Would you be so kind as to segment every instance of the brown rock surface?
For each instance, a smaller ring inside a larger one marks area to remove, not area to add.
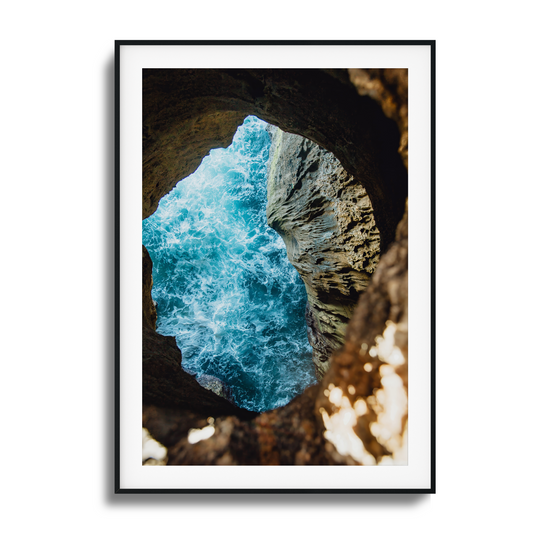
[[[348,174],[332,154],[308,139],[276,129],[270,133],[273,137],[268,178],[268,195],[267,216],[268,224],[281,235],[285,243],[289,260],[299,273],[306,287],[308,302],[306,314],[309,341],[313,349],[313,359],[319,380],[327,370],[331,354],[342,346],[346,327],[361,292],[365,290],[379,260],[380,239],[374,220],[372,206],[364,188],[356,178]]]
[[[153,264],[150,255],[146,248],[142,245],[142,297],[143,327],[147,327],[155,330],[157,317],[156,308],[151,295],[152,288],[153,284],[152,273]]]
[[[246,421],[233,417],[220,417],[213,421],[206,417],[201,417],[189,411],[147,406],[143,410],[143,426],[149,429],[151,436],[168,448],[168,465],[175,465],[267,465],[334,464],[325,454],[325,441],[314,416],[315,400],[318,386],[313,386],[282,408],[261,414],[253,420]],[[215,430],[213,436],[192,444],[188,441],[189,430],[208,427],[211,422]]]
[[[342,411],[353,414],[353,435],[349,427],[335,427],[338,435],[342,434],[353,443],[363,442],[365,451],[378,461],[385,455],[394,455],[397,462],[401,461],[405,451],[404,432],[407,423],[408,357],[408,219],[407,212],[398,227],[397,238],[380,262],[368,289],[360,299],[347,329],[345,344],[332,360],[331,367],[320,385],[321,390],[317,397],[316,407],[325,424]],[[402,415],[390,421],[387,416],[391,405]],[[365,462],[361,453],[356,459],[360,462]],[[336,440],[333,433],[331,440]]]

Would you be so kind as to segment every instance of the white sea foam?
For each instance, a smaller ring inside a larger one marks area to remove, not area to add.
[[[249,116],[236,133],[233,144],[227,149],[212,150],[195,173],[179,183],[160,203],[158,210],[143,223],[143,241],[153,260],[153,297],[157,304],[158,317],[157,330],[162,334],[175,336],[183,355],[183,365],[190,373],[216,375],[230,386],[236,402],[247,409],[262,411],[283,405],[315,381],[304,317],[306,299],[304,286],[295,270],[288,261],[283,241],[266,223],[266,172],[270,143],[264,122]]]

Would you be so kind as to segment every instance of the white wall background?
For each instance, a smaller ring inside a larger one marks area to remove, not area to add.
[[[60,532],[191,530],[243,531],[274,528],[319,531],[334,529],[413,532],[490,530],[523,531],[530,527],[533,351],[530,334],[532,311],[530,198],[533,192],[531,158],[531,49],[527,3],[511,0],[503,4],[480,2],[336,2],[214,2],[126,1],[81,3],[53,1],[4,4],[0,25],[1,52],[0,119],[2,226],[2,345],[1,388],[2,517],[8,531],[35,531],[47,528]],[[115,39],[437,39],[438,236],[437,494],[432,496],[226,496],[113,496],[113,452],[113,48]]]

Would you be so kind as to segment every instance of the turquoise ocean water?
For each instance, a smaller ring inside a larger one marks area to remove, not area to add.
[[[211,151],[194,174],[181,181],[160,203],[157,211],[143,222],[143,241],[153,260],[153,298],[157,306],[157,332],[174,337],[183,354],[182,365],[189,373],[214,375],[230,386],[236,405],[255,411],[269,410],[285,404],[315,381],[304,317],[306,301],[304,286],[297,272],[288,261],[283,240],[266,223],[266,168],[271,144],[265,122],[249,116],[237,131],[230,147]]]

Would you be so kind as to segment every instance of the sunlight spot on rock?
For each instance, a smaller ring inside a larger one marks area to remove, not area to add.
[[[395,334],[398,328],[398,327],[393,321],[387,321],[385,330],[384,330],[383,335],[378,335],[375,339],[376,343],[377,344],[370,349],[370,355],[374,356],[378,356],[380,360],[388,364],[398,366],[405,363],[405,359],[399,347],[395,346]]]
[[[325,428],[324,437],[333,444],[340,455],[348,455],[363,465],[376,465],[375,460],[373,456],[367,452],[362,441],[355,433],[353,428],[357,423],[357,417],[356,412],[348,403],[348,406],[344,406],[338,411],[329,416],[325,409],[321,411]],[[339,403],[345,403],[340,400]],[[336,388],[335,391],[340,389]]]
[[[343,395],[341,401],[341,408],[350,408],[351,410],[351,404],[349,398]]]
[[[336,387],[331,390],[329,397],[330,402],[334,404],[335,406],[339,407],[341,406],[341,402],[343,395],[342,396],[342,391],[343,390],[338,387]]]
[[[377,421],[370,425],[370,431],[380,444],[393,453],[393,456],[398,455],[399,461],[406,460],[406,449],[404,455],[400,453],[404,447],[406,448],[406,429],[402,430],[403,417],[407,412],[407,395],[401,378],[395,371],[394,367],[390,365],[382,365],[380,368],[381,382],[382,388],[376,391],[373,397],[368,399],[368,403],[377,415]]]
[[[391,365],[383,364],[385,365],[381,365],[379,369],[380,375],[383,377],[389,376],[393,374],[395,374],[394,369]]]
[[[146,428],[142,428],[142,461],[144,465],[164,465],[167,461],[167,449],[152,437]]]
[[[356,402],[354,406],[357,416],[362,416],[362,408],[367,408],[374,412],[377,420],[370,425],[370,432],[383,447],[393,454],[387,458],[383,458],[380,464],[407,464],[407,426],[406,419],[408,403],[407,391],[402,378],[397,372],[396,368],[407,362],[401,350],[395,343],[395,336],[397,331],[404,333],[405,325],[400,325],[388,320],[383,334],[375,337],[375,345],[371,347],[369,352],[372,357],[378,357],[383,364],[379,367],[381,387],[373,390],[373,394],[367,398],[364,406]],[[364,371],[371,372],[374,366],[368,361],[364,366]]]
[[[393,456],[392,456],[394,460],[396,465],[407,465],[408,463],[407,447],[408,437],[408,426],[407,421],[401,438],[401,443],[398,448],[393,451]]]
[[[406,326],[388,320],[383,334],[375,337],[375,345],[370,348],[369,355],[379,359],[378,364],[367,361],[363,367],[368,374],[378,369],[380,385],[374,388],[371,395],[365,398],[359,398],[352,404],[341,387],[330,383],[324,393],[329,399],[330,409],[319,408],[325,427],[324,436],[335,448],[340,455],[349,456],[359,463],[365,465],[376,465],[376,459],[369,451],[354,430],[357,426],[359,418],[370,413],[372,421],[369,426],[370,432],[375,438],[390,454],[379,459],[379,465],[407,465],[407,409],[408,405],[407,390],[402,378],[403,372],[399,372],[398,368],[405,364],[406,360],[401,350],[395,343],[395,335],[398,330],[404,335]],[[347,393],[353,398],[357,389],[353,384],[347,384]],[[368,346],[364,345],[365,354]]]
[[[363,415],[367,413],[368,412],[366,401],[360,398],[354,404],[354,410],[355,412],[358,417]]]
[[[215,433],[215,429],[214,425],[210,424],[201,429],[197,428],[193,428],[189,430],[188,437],[188,441],[190,444],[194,444],[202,440],[205,440],[211,437]]]

